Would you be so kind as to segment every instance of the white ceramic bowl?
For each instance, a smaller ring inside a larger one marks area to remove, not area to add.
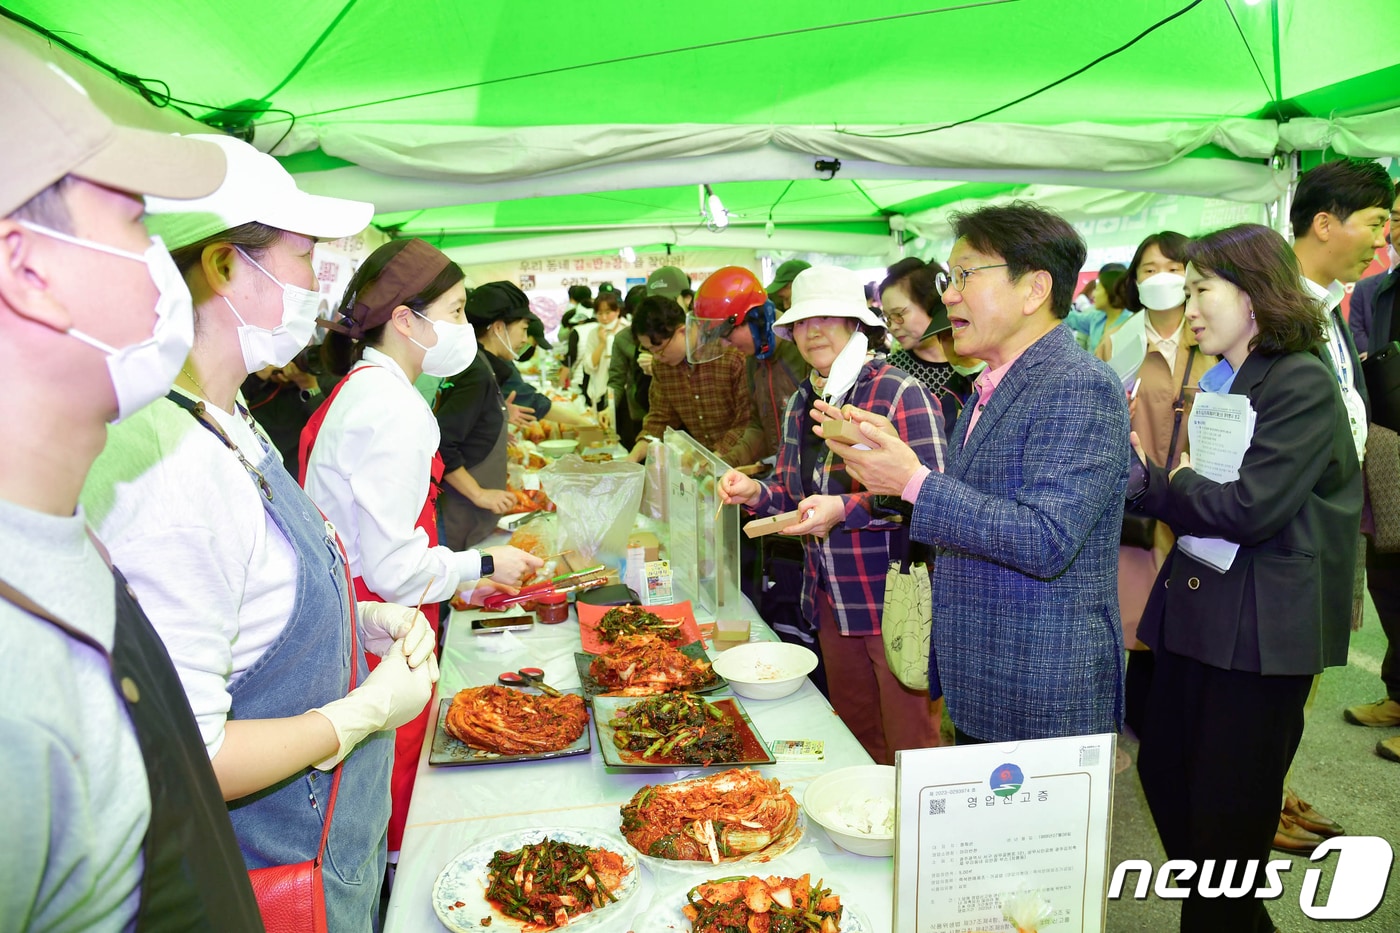
[[[734,692],[743,697],[755,699],[775,699],[785,697],[797,691],[818,662],[815,653],[803,646],[781,642],[750,642],[727,649],[713,661],[713,669],[728,681]]]
[[[877,798],[887,798],[893,808],[896,791],[896,768],[884,765],[866,765],[842,768],[822,775],[809,784],[803,796],[803,808],[809,818],[821,826],[840,847],[856,854],[879,857],[890,857],[894,855],[895,842],[893,834],[865,834],[853,832],[843,825],[833,822],[834,813],[842,803]]]
[[[537,446],[541,454],[548,459],[553,460],[574,452],[578,446],[578,439],[551,439],[538,442]]]

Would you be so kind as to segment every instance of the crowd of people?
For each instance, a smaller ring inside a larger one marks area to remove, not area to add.
[[[1132,730],[1141,743],[1137,770],[1169,859],[1266,859],[1271,846],[1304,852],[1343,829],[1295,795],[1287,779],[1319,673],[1341,663],[1367,586],[1389,639],[1381,699],[1344,710],[1357,726],[1400,727],[1400,523],[1393,410],[1368,394],[1395,360],[1397,268],[1356,286],[1349,323],[1338,307],[1400,219],[1400,191],[1376,163],[1338,159],[1302,174],[1292,204],[1293,241],[1250,223],[1191,237],[1163,230],[1144,238],[1128,265],[1098,269],[1089,307],[1072,310],[1087,247],[1063,217],[1024,201],[956,214],[948,264],[904,258],[872,290],[845,268],[789,260],[767,282],[729,266],[698,282],[668,265],[627,294],[578,286],[553,342],[520,287],[500,280],[471,288],[452,259],[421,239],[392,240],[363,260],[336,308],[322,306],[310,258],[315,242],[363,230],[372,205],[303,193],[279,162],[230,136],[164,136],[117,127],[57,72],[1,39],[6,170],[0,177],[0,335],[8,350],[0,425],[0,743],[13,799],[0,866],[0,898],[23,929],[258,928],[255,872],[322,858],[325,914],[333,931],[374,930],[385,869],[399,848],[436,677],[440,603],[512,590],[543,561],[513,547],[480,547],[512,501],[506,470],[509,430],[538,420],[613,428],[638,462],[667,428],[684,430],[731,465],[718,492],[750,516],[797,513],[774,543],[743,554],[752,579],[773,582],[785,562],[800,580],[788,611],[768,616],[781,636],[812,647],[830,703],[876,762],[943,743],[1001,742]],[[881,639],[887,572],[915,560],[931,575],[929,690],[911,689],[891,670]],[[1249,425],[1236,478],[1212,478],[1192,468],[1191,411],[1205,403],[1245,405]],[[1183,901],[1182,930],[1273,930],[1262,900],[1198,897]],[[554,401],[520,375],[525,353],[555,354],[582,390],[584,409]],[[423,374],[444,379],[434,406],[413,385]],[[1377,749],[1400,762],[1400,736]]]

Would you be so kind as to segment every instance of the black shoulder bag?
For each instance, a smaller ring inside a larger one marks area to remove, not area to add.
[[[1123,515],[1120,541],[1120,545],[1150,550],[1154,547],[1157,518],[1133,512],[1125,511]],[[1174,421],[1168,452],[1167,470],[1172,469],[1176,457],[1176,447],[1184,414],[1186,389],[1188,385],[1197,348],[1194,344],[1190,347],[1179,391],[1173,405]],[[1130,452],[1130,456],[1136,456],[1136,452]]]

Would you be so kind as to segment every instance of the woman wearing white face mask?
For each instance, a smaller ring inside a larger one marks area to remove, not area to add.
[[[488,294],[494,296],[493,303],[516,305],[523,300],[525,304],[521,311],[499,320],[493,320],[480,335],[481,348],[489,353],[502,392],[513,399],[516,405],[527,409],[539,420],[572,426],[592,425],[594,420],[565,403],[555,401],[523,379],[516,364],[530,343],[529,331],[531,320],[538,320],[528,308],[528,298],[514,284],[506,282],[490,282],[478,288],[484,295],[474,303],[484,300]]]
[[[415,715],[430,694],[436,668],[427,620],[410,609],[372,605],[357,609],[340,543],[237,399],[237,389],[251,370],[286,364],[312,335],[318,298],[310,257],[315,237],[343,237],[364,228],[373,212],[370,204],[305,195],[275,160],[230,137],[206,137],[224,149],[230,170],[221,189],[195,202],[148,200],[149,226],[166,239],[195,304],[194,342],[169,394],[114,427],[82,493],[85,507],[164,641],[181,678],[229,810],[244,860],[251,870],[316,858],[326,822],[324,893],[329,926],[338,930],[370,930],[385,860],[392,728]],[[387,657],[370,675],[356,646]]]
[[[628,323],[621,315],[619,296],[614,292],[602,292],[595,301],[594,310],[596,323],[582,339],[580,362],[584,374],[588,377],[587,394],[590,404],[596,410],[605,410],[607,406],[607,377],[614,338]]]
[[[441,435],[439,450],[444,464],[443,494],[439,502],[443,543],[455,549],[476,545],[494,531],[500,516],[514,509],[517,498],[506,488],[509,405],[514,399],[501,385],[515,370],[505,361],[490,351],[478,353],[470,368],[443,385],[435,412]],[[528,323],[533,320],[526,295],[510,282],[492,282],[475,289],[465,302],[465,317],[483,345],[495,345],[500,339],[488,339],[494,327],[499,333],[518,321]]]
[[[344,377],[302,434],[301,457],[304,489],[342,533],[359,598],[411,605],[419,603],[436,631],[437,604],[457,594],[491,590],[477,583],[484,576],[511,587],[543,561],[512,547],[459,551],[438,544],[436,500],[443,475],[439,429],[430,408],[412,384],[421,373],[451,378],[469,367],[477,354],[474,333],[464,319],[465,287],[461,270],[447,256],[421,239],[387,242],[368,257],[355,274],[332,320],[323,322],[330,332],[322,349],[329,369]],[[398,730],[392,785],[394,808],[389,835],[390,852],[398,850],[429,713],[425,704],[416,718]]]
[[[1126,309],[1136,312],[1116,330],[1105,336],[1096,353],[1124,373],[1130,365],[1137,367],[1131,381],[1139,386],[1131,404],[1132,426],[1152,460],[1173,467],[1187,446],[1187,421],[1200,377],[1215,361],[1198,350],[1194,337],[1184,325],[1185,287],[1185,261],[1190,239],[1174,231],[1163,231],[1144,238],[1135,253],[1123,285]],[[1130,649],[1127,721],[1135,729],[1139,721],[1143,665],[1151,662],[1145,647],[1136,639],[1136,630],[1157,573],[1175,541],[1171,529],[1163,522],[1151,527],[1131,517],[1125,521],[1125,541],[1120,548],[1118,589],[1125,645]],[[1140,534],[1136,538],[1131,530],[1135,521]]]

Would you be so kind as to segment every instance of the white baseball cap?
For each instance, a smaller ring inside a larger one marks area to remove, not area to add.
[[[791,302],[788,310],[774,322],[774,327],[788,327],[800,320],[816,317],[844,317],[853,318],[873,327],[883,327],[884,323],[867,305],[863,282],[855,272],[841,267],[822,265],[802,270],[792,281]]]
[[[208,196],[191,200],[176,200],[147,196],[146,201],[146,223],[151,233],[159,235],[170,249],[180,248],[249,222],[257,222],[286,231],[320,239],[334,239],[359,233],[369,225],[375,209],[371,203],[309,194],[299,189],[292,175],[275,158],[236,138],[219,134],[194,134],[186,138],[213,142],[225,152],[228,166],[224,183]]]

